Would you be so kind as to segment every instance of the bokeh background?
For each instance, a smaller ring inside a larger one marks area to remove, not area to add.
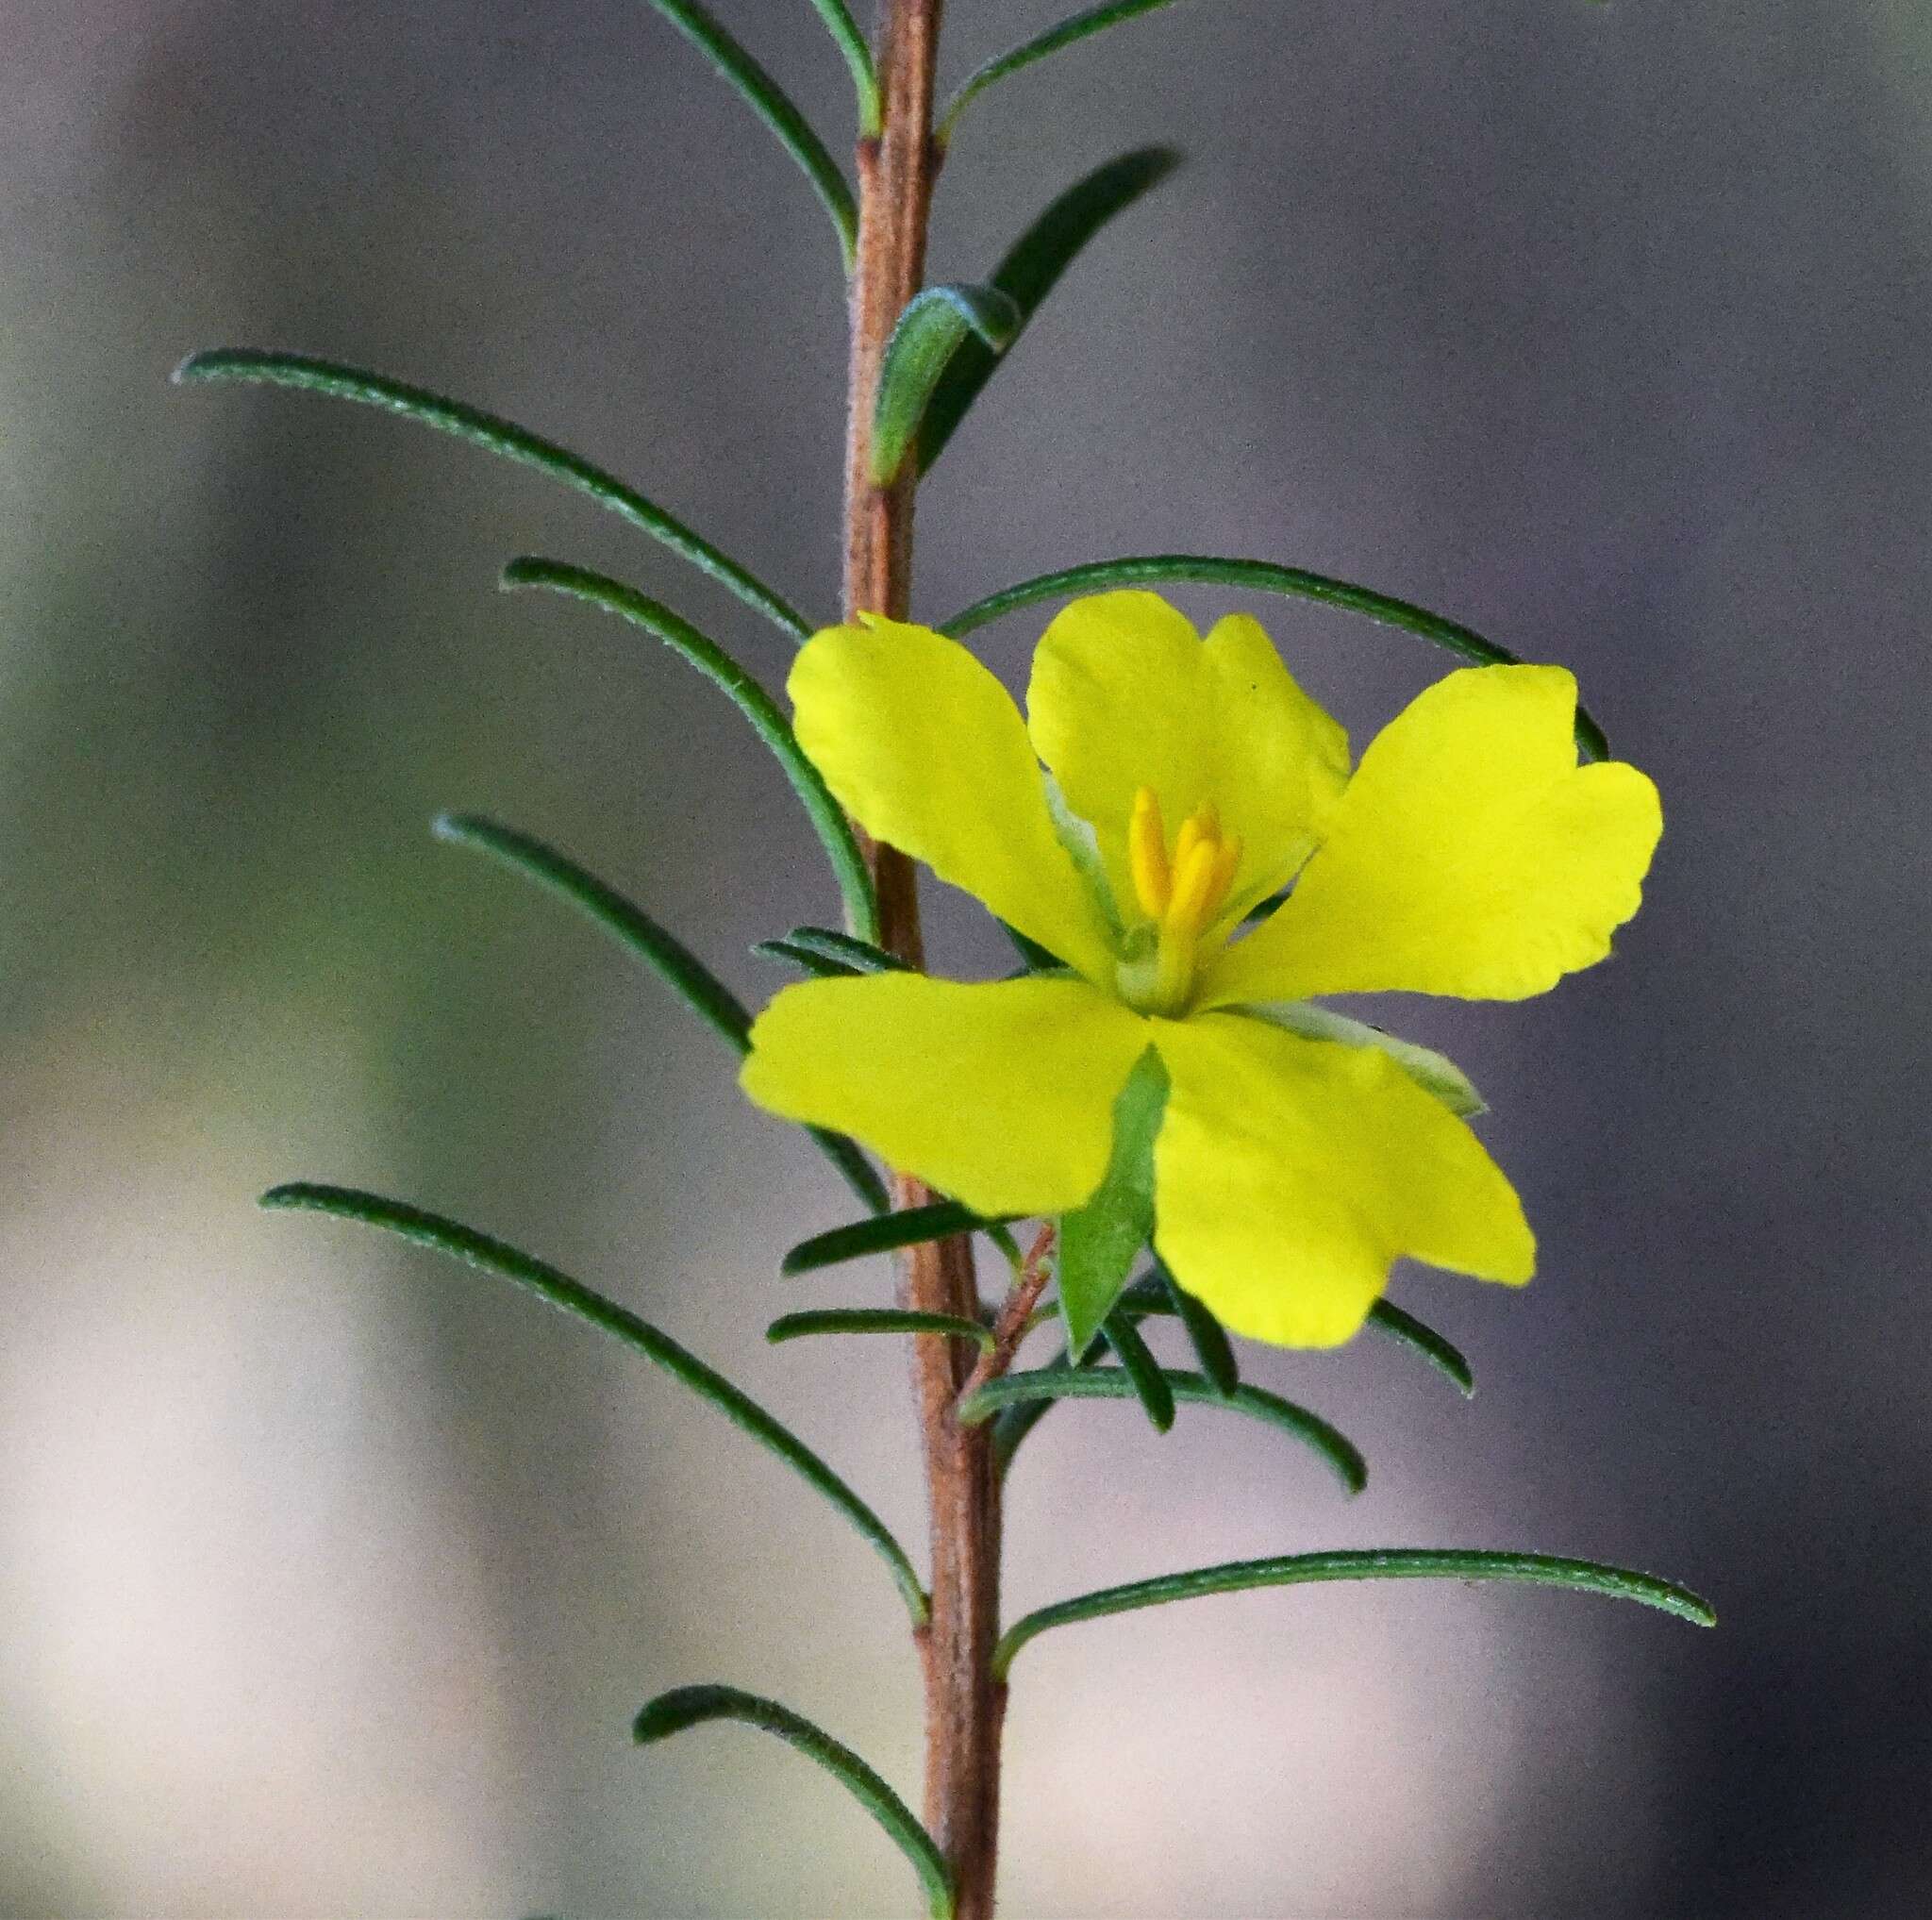
[[[636,1755],[627,1716],[660,1687],[715,1678],[777,1695],[829,1724],[916,1795],[918,1691],[894,1597],[862,1544],[710,1412],[587,1332],[476,1277],[346,1227],[252,1210],[269,1182],[307,1175],[396,1191],[543,1251],[661,1321],[821,1443],[909,1537],[920,1522],[901,1357],[879,1343],[764,1347],[759,1329],[783,1307],[883,1294],[882,1268],[781,1284],[777,1250],[849,1207],[807,1146],[741,1106],[717,1043],[568,911],[425,834],[438,807],[483,806],[568,846],[678,927],[750,998],[777,984],[747,944],[835,905],[785,788],[715,693],[613,622],[491,590],[510,552],[552,551],[662,592],[776,681],[785,648],[732,601],[575,497],[396,421],[279,393],[170,388],[184,350],[242,341],[354,358],[496,407],[619,469],[816,610],[834,605],[842,303],[829,231],[784,155],[638,0],[0,0],[0,1912],[12,1916],[895,1915],[913,1904],[901,1861],[834,1785],[769,1741],[717,1729]],[[1671,825],[1646,906],[1613,963],[1521,1009],[1415,1003],[1402,1020],[1472,1070],[1544,1242],[1544,1275],[1525,1296],[1416,1271],[1396,1291],[1472,1349],[1484,1387],[1474,1406],[1383,1346],[1247,1362],[1357,1435],[1375,1478],[1353,1507],[1267,1431],[1191,1413],[1164,1444],[1117,1405],[1058,1413],[1014,1477],[1012,1606],[1174,1565],[1329,1544],[1524,1544],[1655,1566],[1717,1598],[1718,1633],[1590,1599],[1490,1588],[1334,1588],[1223,1599],[1049,1637],[1019,1667],[1006,1800],[1007,1910],[1017,1916],[1896,1916],[1932,1905],[1926,1234],[1926,607],[1932,603],[1932,25],[1912,0],[1194,0],[988,96],[960,139],[939,206],[934,271],[971,278],[1053,192],[1119,147],[1172,138],[1191,163],[1084,258],[961,434],[925,497],[918,605],[932,618],[1005,581],[1088,557],[1192,547],[1294,560],[1415,598],[1579,672],[1616,744],[1659,777]],[[1445,663],[1405,637],[1275,602],[1264,614],[1304,677],[1365,735]],[[717,0],[843,144],[844,75],[804,0]],[[949,75],[1064,11],[1063,0],[954,0]],[[966,970],[998,960],[963,912],[937,909],[941,960]],[[991,633],[988,657],[1017,674],[1038,626]]]

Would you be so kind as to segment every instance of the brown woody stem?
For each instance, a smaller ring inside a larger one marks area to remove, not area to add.
[[[975,1357],[970,1344],[924,1335],[913,1340],[913,1381],[923,1440],[930,1514],[931,1615],[920,1637],[926,1705],[925,1823],[952,1868],[958,1920],[989,1920],[993,1911],[1000,1733],[1006,1689],[991,1674],[998,1622],[1000,1515],[989,1429],[960,1427],[952,1411]],[[844,584],[846,616],[868,610],[904,619],[909,605],[916,458],[890,488],[873,485],[870,458],[874,393],[886,344],[900,314],[923,283],[929,206],[940,156],[931,135],[936,55],[943,0],[883,0],[876,55],[883,109],[882,131],[858,145],[859,236],[852,290]],[[979,1307],[971,1240],[958,1238],[913,1247],[903,1258],[900,1298],[908,1309],[974,1318]],[[881,945],[916,967],[924,962],[916,877],[906,856],[884,844],[868,844],[868,859],[878,897]],[[933,1197],[921,1182],[902,1176],[893,1182],[897,1206],[918,1206]]]

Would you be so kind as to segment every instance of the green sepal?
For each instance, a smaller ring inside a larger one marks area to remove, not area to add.
[[[984,285],[950,284],[928,288],[914,296],[900,315],[884,352],[874,398],[870,474],[874,486],[891,486],[897,478],[919,432],[929,399],[956,350],[970,337],[976,337],[994,354],[1004,351],[1022,323],[1019,309],[1007,293]]]
[[[779,937],[753,943],[749,951],[759,957],[788,962],[808,976],[823,978],[856,978],[861,970],[844,961],[835,960]]]
[[[1180,153],[1167,146],[1151,146],[1122,154],[1081,178],[1053,201],[1015,242],[987,282],[1012,299],[1021,315],[1016,342],[1068,267],[1100,229],[1167,177],[1180,162]],[[1005,357],[974,339],[966,339],[954,353],[927,404],[918,437],[921,472],[929,471]]]
[[[1025,1615],[1008,1629],[997,1645],[992,1668],[1004,1679],[1019,1649],[1047,1628],[1202,1595],[1307,1582],[1415,1578],[1515,1582],[1565,1588],[1640,1602],[1704,1628],[1716,1625],[1716,1613],[1708,1602],[1690,1589],[1641,1572],[1603,1563],[1541,1555],[1456,1549],[1374,1549],[1329,1551],[1227,1563],[1160,1576],[1059,1602]]]
[[[558,1309],[591,1325],[645,1357],[718,1410],[755,1441],[787,1463],[845,1515],[886,1562],[917,1628],[927,1619],[927,1599],[908,1558],[881,1520],[823,1460],[747,1394],[661,1330],[546,1262],[454,1220],[364,1191],[297,1181],[272,1189],[258,1202],[264,1209],[319,1212],[381,1229],[511,1281]]]
[[[783,938],[787,943],[842,965],[849,972],[870,974],[911,971],[907,962],[866,939],[830,928],[808,925],[792,927]]]
[[[708,1721],[734,1720],[777,1736],[835,1777],[868,1811],[908,1860],[924,1889],[928,1920],[950,1920],[956,1910],[949,1868],[930,1835],[889,1784],[859,1756],[809,1721],[777,1702],[722,1685],[705,1684],[674,1689],[649,1702],[635,1717],[632,1735],[639,1745],[651,1744]]]
[[[225,381],[275,386],[355,402],[410,419],[544,473],[585,494],[675,552],[802,643],[813,632],[812,625],[764,583],[685,525],[618,478],[566,449],[500,417],[422,388],[357,367],[305,355],[241,348],[221,348],[190,355],[173,373],[176,384]]]
[[[1488,1111],[1487,1103],[1457,1064],[1441,1053],[1402,1039],[1374,1026],[1304,1000],[1244,1004],[1226,1010],[1255,1018],[1307,1040],[1374,1049],[1386,1054],[1407,1077],[1458,1117],[1467,1120]]]
[[[1200,555],[1137,556],[1083,564],[1033,578],[991,593],[944,623],[939,629],[956,640],[1016,609],[1042,601],[1139,585],[1174,581],[1210,583],[1310,600],[1363,615],[1370,620],[1414,634],[1476,665],[1522,664],[1519,657],[1469,628],[1406,601],[1331,577],[1271,562]],[[1575,719],[1575,737],[1582,755],[1594,760],[1608,758],[1608,743],[1595,720],[1579,705]]]
[[[1174,1394],[1158,1361],[1138,1330],[1133,1317],[1117,1308],[1108,1313],[1103,1324],[1103,1337],[1115,1353],[1156,1432],[1164,1434],[1172,1429],[1175,1415]]]
[[[780,1274],[791,1277],[915,1244],[976,1231],[989,1231],[1005,1222],[991,1220],[953,1200],[940,1200],[919,1208],[905,1209],[851,1223],[810,1237],[789,1249],[780,1262]]]
[[[1169,1078],[1157,1050],[1150,1045],[1136,1063],[1113,1102],[1113,1142],[1108,1169],[1096,1193],[1083,1207],[1060,1217],[1057,1281],[1070,1353],[1082,1354],[1099,1332],[1130,1277],[1133,1265],[1151,1235],[1154,1223],[1154,1148],[1169,1090]]]
[[[830,792],[821,773],[800,746],[791,725],[772,694],[719,644],[669,607],[613,578],[569,562],[525,555],[508,562],[499,581],[505,590],[538,589],[558,593],[616,615],[671,648],[726,694],[777,761],[825,853],[848,916],[863,935],[877,932],[877,908],[870,873],[850,821]]]
[[[773,132],[804,171],[835,225],[845,268],[849,275],[857,259],[858,213],[850,186],[824,143],[795,104],[773,77],[699,0],[646,0],[699,48]]]

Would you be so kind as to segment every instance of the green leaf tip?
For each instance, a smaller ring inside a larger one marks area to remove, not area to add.
[[[884,352],[874,398],[870,474],[875,486],[889,486],[896,480],[919,434],[930,398],[958,347],[974,337],[996,358],[1008,344],[1021,326],[1022,315],[1016,301],[996,288],[980,285],[950,284],[929,287],[914,296],[898,318]]]
[[[1076,258],[1104,226],[1167,177],[1181,161],[1177,149],[1156,145],[1129,151],[1104,163],[1057,196],[1012,245],[987,283],[1014,301],[1021,317],[1015,342]],[[974,338],[966,338],[952,354],[926,405],[917,439],[921,472],[928,472],[1006,356]]]
[[[874,64],[869,45],[843,0],[811,0],[852,74],[856,92],[859,132],[862,137],[875,137],[882,129],[881,101]]]
[[[1009,1627],[995,1647],[994,1674],[1005,1678],[1019,1649],[1048,1628],[1197,1596],[1307,1582],[1419,1578],[1513,1582],[1566,1588],[1644,1604],[1703,1628],[1716,1626],[1716,1612],[1707,1601],[1687,1588],[1641,1572],[1604,1563],[1549,1556],[1477,1550],[1393,1548],[1320,1552],[1215,1565],[1158,1577],[1096,1592],[1038,1610]]]
[[[1359,1494],[1367,1485],[1368,1465],[1357,1448],[1334,1427],[1307,1410],[1253,1385],[1240,1384],[1230,1395],[1206,1375],[1173,1369],[1160,1369],[1165,1385],[1175,1401],[1210,1405],[1256,1418],[1286,1431],[1317,1453],[1350,1495]],[[1007,1374],[981,1386],[960,1403],[957,1414],[962,1425],[978,1425],[1006,1409],[1065,1399],[1141,1399],[1141,1392],[1124,1368],[1073,1366],[1063,1361],[1058,1365]],[[1017,1440],[998,1449],[1004,1461],[1009,1461]]]
[[[412,420],[541,472],[585,494],[675,552],[801,642],[811,635],[811,624],[763,582],[676,518],[607,471],[509,421],[439,393],[355,366],[306,355],[243,348],[219,348],[190,355],[173,373],[176,384],[220,381],[269,385],[355,402]]]
[[[878,928],[876,901],[870,873],[853,827],[818,770],[800,746],[791,722],[769,692],[721,646],[667,606],[608,576],[567,562],[537,556],[521,556],[505,566],[499,582],[506,591],[531,589],[555,592],[616,615],[667,645],[725,693],[781,767],[826,855],[847,915],[867,942],[876,938]]]
[[[849,185],[822,140],[785,91],[736,38],[697,0],[645,0],[699,48],[778,139],[804,172],[834,224],[848,275],[856,261],[858,212]],[[821,16],[833,25],[832,13],[821,5]]]
[[[990,1230],[1007,1222],[991,1220],[953,1200],[941,1200],[921,1207],[905,1209],[836,1227],[806,1239],[790,1249],[780,1261],[780,1274],[790,1277],[844,1262],[959,1234]]]
[[[929,1920],[953,1920],[955,1901],[946,1862],[929,1834],[890,1785],[857,1754],[807,1718],[773,1700],[724,1685],[703,1684],[674,1689],[645,1704],[633,1720],[633,1738],[639,1745],[651,1745],[699,1725],[728,1719],[779,1737],[838,1778],[887,1833],[911,1864],[924,1892]]]
[[[1414,634],[1476,665],[1521,664],[1520,658],[1466,626],[1408,602],[1325,576],[1266,561],[1204,555],[1148,555],[1086,563],[1026,580],[991,594],[944,623],[940,630],[957,640],[1016,609],[1041,601],[1129,586],[1166,582],[1200,582],[1310,600],[1364,616],[1371,621]],[[1578,747],[1588,759],[1607,759],[1608,742],[1595,720],[1579,705],[1574,725]]]
[[[974,98],[998,82],[1052,55],[1105,30],[1174,4],[1174,0],[1108,0],[1072,16],[982,65],[967,77],[941,116],[934,136],[942,148],[949,144],[960,116]]]
[[[259,1201],[264,1208],[319,1212],[391,1233],[512,1282],[562,1311],[586,1322],[636,1351],[707,1401],[756,1442],[781,1460],[841,1511],[887,1564],[916,1628],[927,1618],[927,1599],[912,1563],[884,1523],[829,1465],[758,1403],[662,1330],[540,1259],[445,1216],[367,1192],[313,1182],[291,1182],[271,1189]]]
[[[973,1341],[991,1352],[996,1342],[991,1328],[976,1321],[949,1314],[893,1309],[832,1309],[791,1312],[773,1321],[766,1330],[767,1343],[777,1344],[803,1337],[828,1334],[937,1334]]]
[[[1473,1368],[1461,1350],[1432,1327],[1386,1299],[1379,1299],[1371,1307],[1367,1324],[1419,1354],[1457,1387],[1464,1399],[1474,1399],[1476,1390]]]

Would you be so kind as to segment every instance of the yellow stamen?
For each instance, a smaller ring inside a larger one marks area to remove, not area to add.
[[[1214,891],[1221,848],[1216,842],[1201,837],[1191,843],[1184,854],[1177,851],[1173,895],[1162,928],[1189,941],[1198,935],[1210,916],[1215,902]]]
[[[1221,842],[1217,858],[1210,912],[1217,911],[1228,896],[1241,862],[1243,847],[1241,836],[1229,836]]]
[[[1167,911],[1174,889],[1165,843],[1165,830],[1158,797],[1151,788],[1143,786],[1137,793],[1131,812],[1128,836],[1129,867],[1136,895],[1142,911],[1151,919],[1158,921]]]

